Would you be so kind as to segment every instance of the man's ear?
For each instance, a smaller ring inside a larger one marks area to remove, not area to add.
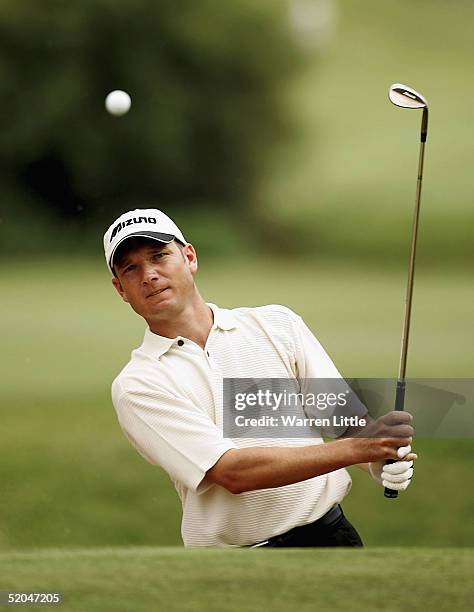
[[[189,266],[190,270],[193,275],[196,273],[198,266],[197,255],[194,246],[188,242],[183,248],[183,255]]]
[[[112,276],[112,283],[118,293],[123,300],[124,302],[128,303],[128,299],[127,298],[124,290],[119,280],[116,276]]]

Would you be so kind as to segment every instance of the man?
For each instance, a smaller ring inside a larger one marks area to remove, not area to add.
[[[414,456],[410,446],[413,432],[410,414],[393,412],[370,425],[370,437],[351,437],[324,443],[319,435],[312,439],[226,439],[223,434],[223,378],[286,378],[293,379],[340,378],[339,372],[300,317],[285,307],[276,305],[253,308],[222,309],[203,300],[194,281],[198,266],[196,251],[171,219],[156,209],[128,211],[113,223],[104,236],[105,255],[116,291],[148,324],[142,345],[132,353],[131,360],[113,382],[112,395],[120,424],[127,438],[144,458],[166,470],[174,483],[183,506],[182,536],[185,546],[362,546],[361,538],[342,513],[339,504],[350,489],[351,480],[344,467],[361,464],[380,484],[403,491],[410,482]],[[401,459],[405,459],[385,466],[386,459]]]

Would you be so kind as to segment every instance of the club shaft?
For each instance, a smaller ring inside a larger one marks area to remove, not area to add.
[[[423,173],[425,142],[421,141],[420,147],[415,208],[414,213],[408,273],[408,277],[406,293],[404,319],[400,358],[398,378],[400,382],[405,379],[409,336],[410,328],[412,302],[417,240],[421,196]]]
[[[425,146],[427,135],[428,111],[426,107],[423,111],[421,133],[417,180],[415,204],[410,252],[408,275],[405,305],[404,320],[399,369],[396,392],[395,410],[404,410],[405,393],[406,385],[405,377],[410,326],[415,264],[418,227],[421,197],[424,161]],[[399,492],[385,487],[384,496],[388,498],[397,498]]]

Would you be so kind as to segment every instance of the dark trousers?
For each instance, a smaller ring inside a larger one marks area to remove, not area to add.
[[[317,521],[307,525],[295,528],[279,536],[272,538],[266,543],[258,547],[362,547],[363,543],[357,531],[342,513],[333,523],[328,525],[321,524]]]

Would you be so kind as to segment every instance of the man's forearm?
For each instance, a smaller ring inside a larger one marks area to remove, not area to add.
[[[355,455],[356,448],[352,439],[336,440],[331,443],[294,448],[270,447],[258,447],[228,450],[207,473],[207,479],[223,486],[234,494],[253,490],[278,487],[309,479],[357,463]]]
[[[412,416],[402,411],[393,411],[381,417],[365,428],[366,437],[359,437],[340,439],[333,442],[301,447],[260,447],[233,449],[226,452],[206,474],[206,480],[224,487],[233,493],[284,486],[302,481],[352,465],[388,460],[399,460],[398,449],[410,445],[412,441],[413,429],[411,425]]]

